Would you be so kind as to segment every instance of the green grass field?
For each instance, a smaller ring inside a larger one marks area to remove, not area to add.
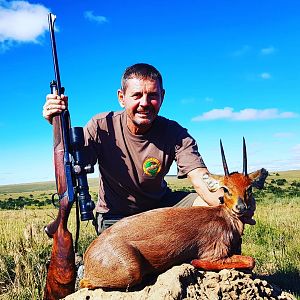
[[[56,217],[57,210],[51,206],[51,195],[56,190],[53,182],[40,183],[0,186],[0,299],[42,299],[46,273],[46,263],[50,256],[52,243],[43,232],[43,227]],[[253,256],[256,260],[256,266],[254,272],[261,277],[296,295],[300,300],[300,175],[300,171],[290,171],[288,172],[271,173],[267,180],[266,188],[262,191],[255,191],[257,203],[257,210],[255,216],[257,222],[255,226],[246,226],[243,242],[243,254]],[[79,253],[82,254],[91,241],[96,237],[93,226],[87,223],[81,223],[81,228],[79,246]],[[174,177],[168,177],[167,180],[170,187],[175,190],[192,190],[188,180],[178,180]],[[97,179],[90,179],[90,188],[93,200],[97,195]],[[75,218],[73,209],[68,226],[74,234],[75,228]]]

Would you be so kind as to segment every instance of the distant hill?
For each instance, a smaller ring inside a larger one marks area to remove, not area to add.
[[[0,194],[7,193],[20,193],[25,192],[44,191],[48,191],[55,190],[55,181],[47,181],[45,182],[40,182],[26,183],[18,184],[4,185],[0,185]],[[285,178],[288,180],[300,180],[300,170],[292,170],[288,171],[270,172],[269,180],[271,176],[278,176],[278,178]],[[189,181],[186,179],[179,179],[174,175],[169,175],[165,178],[172,188],[172,185],[179,184],[180,186],[185,185],[189,185]],[[98,178],[88,178],[89,186],[91,191],[97,191],[98,187]]]

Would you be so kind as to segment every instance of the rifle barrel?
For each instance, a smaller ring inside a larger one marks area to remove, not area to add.
[[[56,15],[49,13],[48,15],[48,19],[50,35],[52,48],[52,52],[54,68],[55,76],[57,87],[57,91],[58,95],[61,95],[62,94],[62,90],[60,76],[58,61],[57,54],[55,37],[54,30],[54,24],[56,19]]]

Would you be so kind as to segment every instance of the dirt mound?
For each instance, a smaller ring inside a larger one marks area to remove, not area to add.
[[[199,299],[203,300],[232,299],[244,300],[259,299],[267,299],[296,300],[293,296],[285,292],[263,280],[257,279],[251,274],[247,274],[234,270],[223,270],[219,272],[209,272],[199,271],[187,263],[182,265],[173,267],[150,282],[145,286],[125,291],[105,291],[102,289],[91,290],[83,289],[65,298],[65,300],[91,300],[100,299],[104,300],[113,299],[139,300],[143,299],[147,300],[172,299]]]

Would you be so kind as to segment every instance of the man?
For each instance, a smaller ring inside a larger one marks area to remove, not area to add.
[[[117,92],[119,103],[124,110],[119,112],[102,113],[93,117],[84,128],[85,139],[89,155],[90,162],[94,164],[98,162],[100,174],[99,191],[99,199],[96,208],[98,219],[98,234],[103,230],[103,221],[117,219],[151,209],[168,206],[219,205],[223,193],[222,188],[212,194],[208,189],[204,179],[207,177],[208,171],[199,153],[195,140],[188,134],[187,130],[174,121],[158,116],[159,111],[164,99],[165,92],[161,75],[157,69],[148,64],[140,63],[127,68],[122,76],[121,87]],[[174,160],[177,164],[178,178],[188,177],[197,193],[177,192],[171,192],[164,179]],[[46,98],[46,102],[43,109],[43,115],[51,124],[52,114],[59,113],[67,107],[68,97],[64,95],[59,96],[50,94]]]

